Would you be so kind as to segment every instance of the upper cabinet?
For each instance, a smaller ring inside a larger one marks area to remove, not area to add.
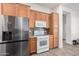
[[[35,26],[36,15],[36,11],[31,10],[30,15],[29,22],[29,26],[30,28],[34,28]]]
[[[0,3],[0,16],[2,11],[1,5]]]
[[[49,14],[45,14],[45,19],[47,28],[49,28]]]
[[[26,17],[30,17],[30,6],[25,5],[16,3],[1,3],[0,6],[0,12],[1,10],[0,14],[13,16],[19,16]]]
[[[17,10],[18,14],[17,12],[18,16],[29,17],[30,17],[30,6],[25,5],[21,4],[18,4],[17,7],[18,9]]]
[[[36,20],[42,20],[41,17],[41,13],[37,11],[36,12]]]
[[[35,26],[36,21],[39,21],[37,20],[41,21],[45,21],[46,23],[46,28],[49,28],[49,14],[37,11],[31,10],[30,13],[29,26],[30,28],[34,28]]]
[[[50,27],[50,34],[54,34],[54,31],[58,31],[58,14],[56,13],[51,13],[50,16],[50,25],[49,23]]]
[[[2,3],[2,14],[7,15],[16,16],[16,4],[14,3]]]
[[[37,12],[36,10],[36,20],[45,21],[46,23],[46,27],[49,28],[49,14],[41,12]]]

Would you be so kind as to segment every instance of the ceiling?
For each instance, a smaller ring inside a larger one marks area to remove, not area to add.
[[[60,4],[64,4],[62,5],[72,9],[77,10],[79,11],[79,3],[35,3],[38,5],[50,8],[52,9],[56,7]]]
[[[79,3],[64,3],[63,5],[72,9],[75,10],[79,11]]]
[[[50,8],[51,9],[52,9],[58,6],[60,4],[58,3],[35,3],[38,5]]]

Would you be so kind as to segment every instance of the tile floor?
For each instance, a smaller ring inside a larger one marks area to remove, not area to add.
[[[74,45],[64,44],[64,47],[62,48],[58,48],[52,49],[48,51],[43,53],[31,55],[34,56],[79,56],[79,45]]]

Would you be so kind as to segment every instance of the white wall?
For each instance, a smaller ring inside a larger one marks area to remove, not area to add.
[[[71,36],[72,34],[72,40],[77,39],[79,39],[79,12],[73,12],[72,17],[72,21],[71,26],[72,24],[71,29],[72,29],[71,32],[72,30]]]

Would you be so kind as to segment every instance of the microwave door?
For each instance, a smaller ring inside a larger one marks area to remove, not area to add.
[[[36,21],[36,22],[35,26],[38,27],[42,27],[40,28],[46,27],[46,22],[44,21]]]

